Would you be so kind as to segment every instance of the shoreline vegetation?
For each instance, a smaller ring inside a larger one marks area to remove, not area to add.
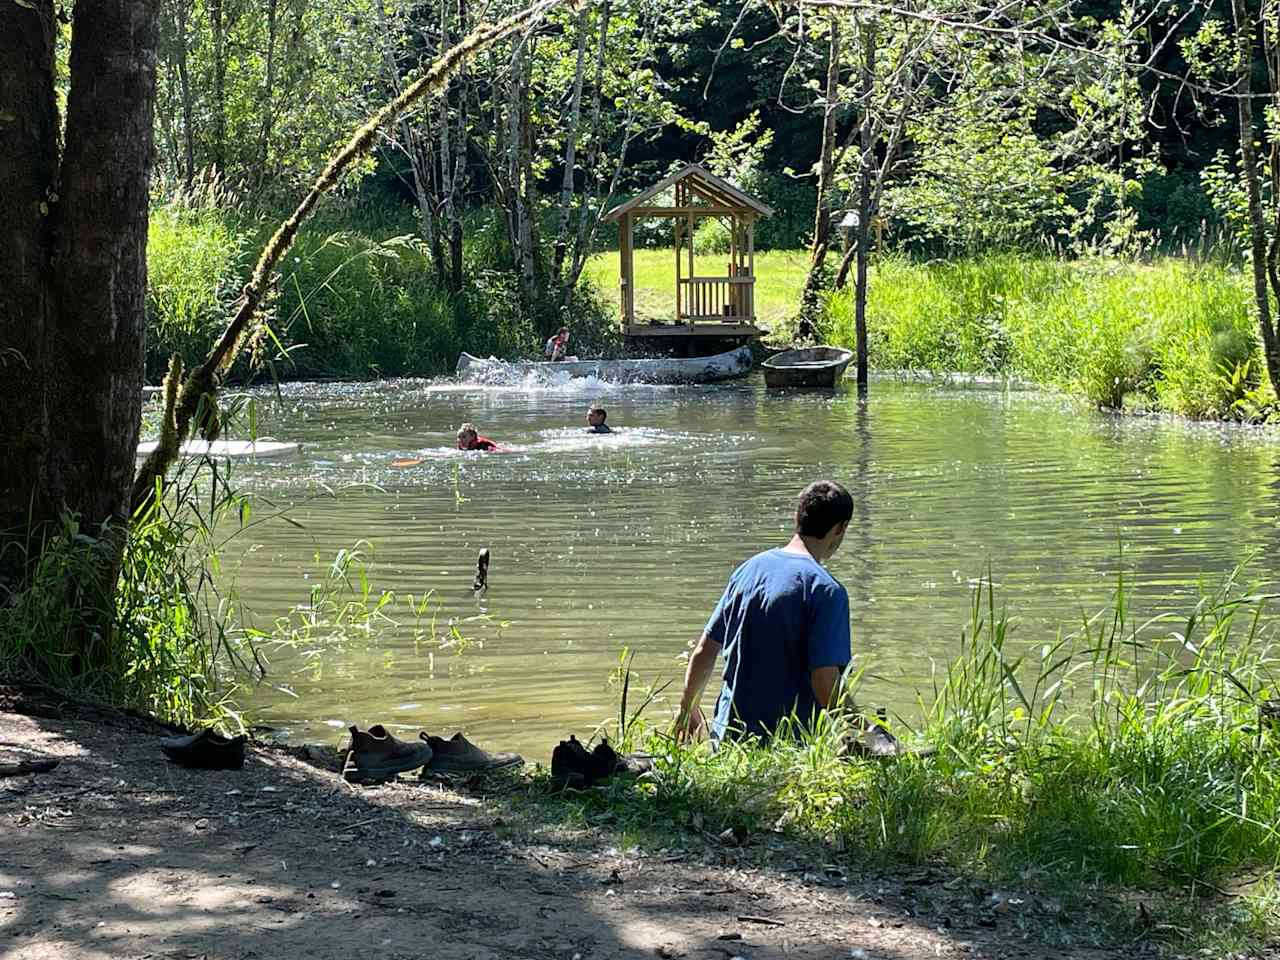
[[[895,734],[935,744],[937,755],[884,761],[847,759],[842,752],[848,722],[835,715],[770,745],[730,744],[713,753],[703,744],[677,745],[667,733],[672,701],[661,680],[643,678],[655,665],[624,653],[612,680],[618,716],[596,729],[624,749],[649,751],[657,758],[653,775],[584,792],[560,792],[540,766],[480,800],[526,840],[589,830],[599,842],[655,855],[689,847],[729,848],[765,868],[781,858],[813,863],[814,876],[905,876],[962,877],[986,893],[968,908],[975,916],[1035,914],[1050,925],[1044,941],[1114,946],[1148,942],[1179,951],[1204,948],[1217,956],[1265,943],[1280,920],[1280,763],[1274,594],[1248,584],[1243,566],[1203,592],[1185,613],[1148,619],[1130,605],[1131,585],[1120,579],[1111,605],[1049,636],[1024,637],[987,577],[978,585],[952,661],[936,664],[932,689],[919,692],[916,716],[889,720]],[[362,545],[339,554],[309,596],[266,633],[229,630],[225,616],[213,647],[194,633],[165,643],[212,684],[239,675],[271,644],[329,645],[376,633],[380,623],[407,618],[423,633],[423,649],[465,658],[468,641],[455,626],[438,633],[430,597],[400,596],[370,588]],[[232,723],[245,723],[230,700],[193,704],[159,698],[141,679],[134,691],[111,691],[111,701],[180,724],[214,708]],[[169,616],[162,596],[155,611],[135,600],[118,608],[122,631]],[[211,587],[178,583],[193,620]],[[848,693],[858,702],[857,658]],[[63,676],[58,687],[75,692],[74,678]]]
[[[937,374],[969,374],[1022,381],[1062,392],[1102,409],[1165,412],[1193,419],[1262,422],[1275,417],[1276,399],[1266,377],[1256,330],[1250,318],[1247,277],[1236,265],[1169,255],[1137,260],[1060,258],[1047,253],[989,252],[942,260],[921,260],[891,252],[873,258],[868,310],[872,369]],[[368,204],[339,211],[304,229],[274,289],[269,333],[256,346],[255,357],[281,379],[416,377],[449,372],[460,351],[511,357],[537,355],[543,327],[565,315],[548,307],[547,317],[523,315],[497,245],[481,242],[496,225],[478,219],[468,287],[456,297],[440,291],[410,217]],[[270,219],[191,202],[161,206],[153,213],[150,232],[147,373],[154,383],[174,352],[193,363],[222,322],[249,266],[248,255]],[[589,260],[578,298],[567,316],[579,348],[590,356],[620,353],[616,327],[616,252],[601,252]],[[805,251],[777,250],[758,253],[758,313],[778,344],[788,343],[808,263]],[[658,315],[673,312],[671,250],[643,249],[635,253],[640,309]],[[826,294],[819,328],[825,342],[854,347],[852,294],[847,289]],[[698,257],[719,263],[716,253]]]

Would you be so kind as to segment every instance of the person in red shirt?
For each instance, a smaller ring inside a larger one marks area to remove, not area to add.
[[[457,432],[457,449],[463,450],[496,451],[500,449],[496,443],[489,439],[479,435],[474,424],[468,422],[463,424]]]

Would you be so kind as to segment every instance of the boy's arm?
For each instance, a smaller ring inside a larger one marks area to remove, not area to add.
[[[839,682],[843,671],[841,667],[831,666],[824,666],[811,671],[810,680],[815,698],[824,709],[830,708],[837,698]]]
[[[682,741],[697,736],[703,731],[705,724],[699,705],[702,694],[713,672],[720,646],[704,632],[689,659],[679,711],[676,722],[676,737]]]
[[[825,709],[833,707],[838,700],[841,675],[851,659],[851,637],[848,593],[838,585],[833,588],[826,588],[816,593],[810,625],[808,657],[810,668],[810,682],[816,700]]]

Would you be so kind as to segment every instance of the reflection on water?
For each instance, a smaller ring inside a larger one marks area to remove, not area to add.
[[[1020,643],[1041,643],[1107,602],[1123,560],[1144,613],[1182,609],[1201,578],[1227,570],[1252,548],[1274,555],[1280,535],[1280,450],[1273,433],[1088,414],[1053,398],[990,388],[876,382],[865,405],[852,393],[770,396],[756,381],[700,388],[617,386],[590,380],[489,387],[410,381],[365,385],[293,385],[260,394],[261,432],[303,443],[301,459],[239,468],[246,487],[278,503],[294,503],[291,518],[303,526],[269,523],[234,541],[228,571],[260,627],[301,600],[335,551],[366,539],[375,548],[371,578],[376,588],[439,598],[441,619],[490,616],[461,628],[479,643],[456,656],[417,647],[409,618],[364,641],[272,654],[272,680],[293,694],[264,685],[247,702],[255,718],[294,738],[333,739],[350,722],[449,732],[459,726],[486,743],[543,758],[566,732],[586,733],[616,711],[616,692],[606,684],[623,648],[634,649],[636,670],[647,679],[676,678],[668,698],[676,697],[683,666],[676,657],[697,637],[732,568],[749,554],[787,539],[796,492],[817,476],[831,476],[851,487],[856,507],[850,532],[830,567],[850,590],[855,652],[872,676],[868,698],[907,710],[930,686],[932,665],[954,655],[975,582],[990,567]],[[509,450],[501,455],[453,451],[455,429],[466,419]],[[490,591],[477,601],[470,590],[477,550],[491,549]],[[589,404],[606,406],[614,435],[590,436],[582,429]],[[423,458],[417,467],[391,468],[399,457]]]

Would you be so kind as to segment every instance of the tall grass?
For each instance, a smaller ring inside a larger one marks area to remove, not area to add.
[[[551,302],[522,306],[514,275],[502,266],[502,244],[494,242],[491,218],[482,210],[468,222],[466,289],[455,295],[442,287],[429,254],[402,207],[352,202],[312,219],[300,232],[289,258],[281,266],[268,311],[269,333],[256,344],[250,360],[274,365],[276,375],[288,378],[328,377],[357,378],[438,374],[452,369],[460,351],[513,357],[537,355],[544,333],[568,321],[580,350],[601,353],[617,349],[615,324],[586,286],[566,316]],[[171,354],[180,353],[189,365],[201,359],[221,330],[251,266],[250,258],[274,226],[274,219],[225,203],[218,195],[173,198],[153,210],[148,249],[149,268],[147,374],[153,381],[163,374]]]
[[[1197,418],[1256,419],[1266,414],[1275,399],[1265,384],[1257,336],[1248,314],[1248,293],[1240,271],[1218,264],[1168,258],[1145,263],[1108,260],[1070,261],[1007,252],[947,262],[921,263],[893,255],[878,260],[871,278],[868,311],[871,355],[878,368],[979,373],[1023,378],[1078,394],[1100,407],[1115,408],[1135,404]],[[846,345],[854,343],[852,298],[846,291],[828,298],[825,333],[831,342]]]
[[[81,698],[133,709],[169,722],[189,725],[203,718],[235,720],[234,698],[238,681],[252,669],[252,650],[242,645],[229,626],[234,620],[233,600],[219,594],[214,583],[224,531],[217,530],[223,520],[247,522],[249,503],[234,489],[228,472],[215,462],[184,461],[166,494],[135,520],[125,542],[118,578],[112,583],[102,576],[119,529],[85,530],[74,517],[65,516],[61,532],[48,543],[31,544],[33,571],[29,584],[0,607],[0,678],[7,682],[42,684]],[[81,594],[79,603],[67,603],[69,589]]]
[[[831,714],[766,746],[754,741],[723,744],[717,751],[672,742],[662,729],[652,727],[623,739],[656,752],[658,768],[651,779],[583,799],[550,801],[593,818],[606,808],[622,830],[661,845],[673,844],[672,827],[714,835],[730,829],[738,839],[782,834],[822,846],[821,861],[863,870],[869,864],[943,865],[975,879],[1053,894],[1125,886],[1179,898],[1263,878],[1235,922],[1237,935],[1259,932],[1248,925],[1272,923],[1273,874],[1280,862],[1280,734],[1259,717],[1277,694],[1274,620],[1267,613],[1278,597],[1242,585],[1238,571],[1202,596],[1183,617],[1144,620],[1130,607],[1128,587],[1121,581],[1111,607],[1033,646],[1012,643],[1017,624],[1001,610],[989,580],[975,590],[970,618],[960,632],[956,658],[938,668],[934,689],[923,696],[915,734],[900,720],[894,730],[909,741],[918,735],[939,747],[932,757],[907,756],[891,762],[850,759],[842,748],[852,729],[846,716]]]

